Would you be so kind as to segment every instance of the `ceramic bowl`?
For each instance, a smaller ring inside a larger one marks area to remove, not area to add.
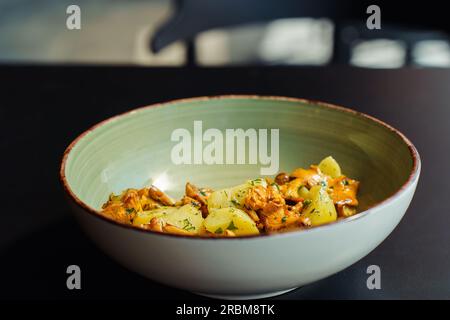
[[[80,135],[65,151],[60,170],[61,179],[75,214],[84,230],[101,249],[130,270],[163,284],[214,297],[227,298],[257,298],[275,295],[324,278],[348,267],[376,248],[396,227],[410,204],[419,178],[420,160],[416,149],[403,134],[377,119],[345,108],[323,103],[292,98],[253,96],[222,96],[178,100],[137,109],[101,122]],[[194,121],[202,121],[203,130],[214,127],[222,132],[226,129],[279,129],[279,169],[288,172],[297,167],[316,163],[331,154],[340,164],[344,174],[361,181],[359,212],[355,216],[330,224],[306,230],[272,235],[234,238],[197,238],[155,233],[120,224],[98,215],[98,211],[111,192],[118,193],[129,187],[140,188],[154,183],[174,197],[182,196],[186,181],[216,189],[241,183],[249,178],[260,176],[260,166],[248,164],[187,164],[175,165],[170,153],[176,143],[170,138],[175,129],[184,128],[192,133]]]

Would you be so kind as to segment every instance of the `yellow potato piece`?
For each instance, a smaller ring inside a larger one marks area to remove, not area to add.
[[[238,236],[247,235],[256,235],[260,233],[254,221],[243,211],[239,209],[232,207],[228,208],[212,209],[209,214],[204,221],[204,225],[207,231],[214,233],[219,235],[224,233],[227,229],[231,231]]]
[[[161,217],[166,216],[171,214],[178,209],[174,207],[162,207],[160,208],[147,211],[138,212],[135,217],[133,221],[133,225],[138,225],[149,224],[152,219]]]
[[[336,178],[342,175],[340,166],[334,158],[330,156],[328,156],[321,161],[318,166],[322,173],[329,176],[333,178]]]
[[[298,189],[298,193],[299,197],[306,199],[310,198],[310,191],[304,186],[302,186],[302,187]]]
[[[148,211],[138,212],[133,222],[134,225],[138,225],[146,224],[150,223],[151,219],[156,218],[160,219],[167,224],[169,224],[190,232],[197,233],[199,232],[202,226],[204,220],[201,213],[199,209],[189,203],[183,206],[178,208],[174,207],[163,207],[156,209]]]
[[[310,202],[303,211],[301,214],[310,219],[312,226],[316,226],[332,222],[337,220],[337,213],[334,204],[332,200],[329,196],[325,189],[320,186],[315,186],[310,189],[309,193],[310,199],[309,197]]]

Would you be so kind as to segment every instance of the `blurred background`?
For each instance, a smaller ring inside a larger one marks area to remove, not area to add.
[[[116,0],[76,1],[54,0],[0,0],[0,63],[14,63],[133,64],[151,66],[177,66],[192,65],[201,66],[256,65],[304,65],[323,66],[331,64],[346,64],[370,68],[397,68],[405,66],[432,67],[450,67],[449,23],[444,2],[427,2],[427,6],[395,2],[382,1],[272,0],[136,0],[120,1]],[[67,7],[74,4],[81,8],[81,30],[70,30],[66,27]],[[371,3],[381,7],[381,30],[370,30],[365,26],[369,15],[366,10]]]

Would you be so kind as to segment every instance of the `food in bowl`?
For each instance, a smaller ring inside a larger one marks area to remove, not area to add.
[[[254,96],[221,96],[184,99],[140,108],[104,121],[82,133],[67,149],[61,162],[60,177],[73,211],[82,228],[100,249],[126,268],[156,282],[209,296],[233,299],[251,299],[273,296],[330,276],[352,265],[375,249],[396,227],[404,215],[413,197],[420,175],[420,157],[414,145],[401,133],[387,124],[370,116],[338,106],[295,98]],[[358,210],[355,215],[332,223],[293,232],[281,232],[265,236],[219,237],[180,236],[167,233],[150,232],[130,224],[124,224],[100,214],[102,205],[113,191],[116,195],[129,186],[145,187],[154,184],[178,199],[184,194],[185,182],[194,179],[198,186],[211,186],[217,189],[235,185],[260,175],[260,165],[176,165],[170,157],[174,143],[170,138],[173,130],[187,126],[200,119],[209,128],[224,130],[228,128],[279,128],[280,167],[290,172],[297,166],[315,163],[328,154],[337,159],[346,175],[362,182],[358,191]],[[394,236],[387,241],[396,241]]]
[[[274,180],[270,178],[249,180],[241,185],[215,191],[208,188],[199,188],[188,182],[185,189],[185,194],[180,200],[176,201],[153,185],[148,188],[124,190],[120,195],[111,194],[108,200],[102,207],[101,214],[124,224],[130,224],[148,230],[179,235],[213,237],[231,237],[264,234],[307,228],[334,222],[338,219],[355,215],[358,204],[357,194],[359,182],[342,174],[340,166],[334,158],[329,156],[316,165],[311,165],[309,169],[298,168],[289,174],[282,172],[277,175]]]

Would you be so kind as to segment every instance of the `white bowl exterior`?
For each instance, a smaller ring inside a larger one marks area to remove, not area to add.
[[[93,215],[78,206],[73,206],[77,217],[86,232],[101,249],[127,268],[155,281],[186,290],[211,294],[234,295],[259,294],[301,286],[326,277],[342,270],[356,262],[376,248],[393,230],[402,218],[412,199],[419,176],[419,171],[413,181],[392,198],[362,214],[347,220],[305,231],[292,232],[278,235],[236,239],[211,239],[175,237],[140,231],[114,224]]]

